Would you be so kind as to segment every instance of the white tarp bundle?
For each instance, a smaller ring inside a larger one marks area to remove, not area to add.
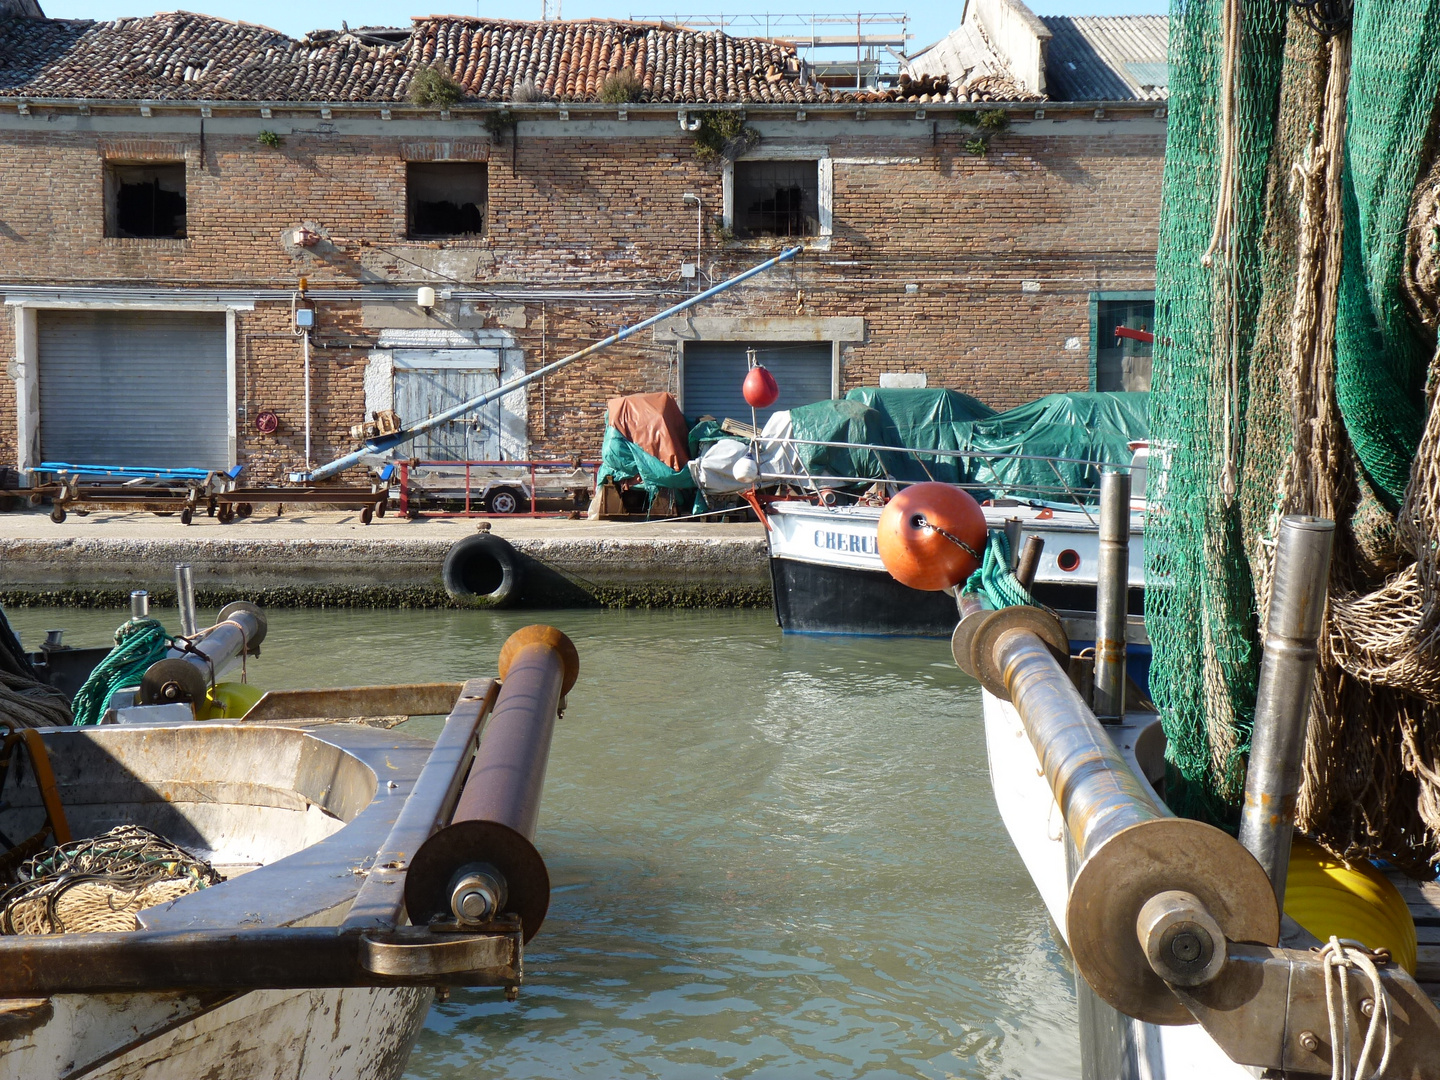
[[[774,441],[794,437],[789,410],[772,413],[753,449],[759,454],[759,479],[752,476],[742,480],[736,476],[736,465],[741,459],[754,456],[750,442],[739,439],[721,439],[708,448],[701,457],[690,463],[690,469],[701,491],[721,493],[745,490],[758,483],[763,485],[769,476],[781,475],[792,476],[803,472],[794,446]]]

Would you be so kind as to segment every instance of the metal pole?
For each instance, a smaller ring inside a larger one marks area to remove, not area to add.
[[[1102,473],[1100,489],[1099,554],[1097,572],[1097,594],[1093,700],[1095,714],[1102,722],[1119,723],[1123,718],[1125,709],[1126,645],[1130,525],[1130,476],[1126,471],[1109,470]]]
[[[179,614],[181,636],[188,638],[194,637],[198,631],[196,605],[194,591],[192,566],[186,562],[175,566],[177,599]]]
[[[1334,522],[1312,516],[1288,516],[1281,521],[1277,543],[1239,840],[1265,869],[1279,904],[1283,905],[1296,802],[1300,785],[1311,692],[1318,659],[1318,641],[1324,618]]]
[[[307,455],[306,471],[289,474],[291,482],[307,483],[328,478],[363,461],[366,457],[388,451],[454,418],[472,412],[561,368],[599,352],[667,318],[701,303],[759,274],[796,257],[803,249],[799,246],[787,249],[776,256],[656,314],[583,349],[501,385],[485,394],[452,407],[392,435],[369,441],[360,449],[311,471]]]
[[[304,401],[305,421],[304,444],[304,452],[306,469],[310,470],[312,458],[311,421],[312,417],[311,400],[310,347],[310,336],[307,329],[303,334],[302,345],[303,357]]]
[[[1016,578],[1027,592],[1031,590],[1045,543],[1044,538],[1035,534],[1028,535],[1020,553],[1015,573]]]
[[[132,619],[137,620],[149,618],[149,595],[147,590],[134,590],[130,595]]]

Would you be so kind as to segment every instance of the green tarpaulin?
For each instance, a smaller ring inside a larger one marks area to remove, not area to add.
[[[1017,497],[1054,498],[1056,489],[1098,489],[1100,464],[1129,465],[1132,455],[1129,443],[1148,439],[1148,392],[1056,393],[990,418],[959,426],[956,437],[960,448],[989,453],[1073,459],[1071,463],[1008,459],[970,459],[967,480],[997,492]]]
[[[790,415],[792,437],[798,440],[853,443],[871,446],[884,444],[882,418],[877,411],[858,401],[841,399],[821,401],[792,409]],[[882,462],[879,454],[869,450],[854,450],[836,447],[798,445],[794,448],[805,471],[814,476],[866,477],[880,479],[886,475],[885,465],[893,464],[888,461]]]
[[[644,490],[652,502],[659,489],[667,488],[678,492],[695,489],[694,479],[688,468],[671,469],[657,458],[623,436],[612,426],[607,425],[602,446],[598,480],[601,484],[608,480],[622,481],[638,477],[637,486]],[[677,505],[687,505],[686,501],[676,498]]]
[[[959,449],[957,426],[996,415],[994,411],[973,397],[951,389],[859,387],[848,391],[846,399],[864,404],[877,412],[880,418],[883,444],[918,449]],[[915,458],[906,456],[892,462],[887,459],[897,480],[920,481],[930,478],[951,483],[961,482],[962,469],[955,459],[925,458],[923,470]]]

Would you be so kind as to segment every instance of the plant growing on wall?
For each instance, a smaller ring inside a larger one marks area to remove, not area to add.
[[[268,130],[263,130],[259,132],[257,139],[259,143],[264,146],[273,149],[278,149],[282,143],[282,138],[275,132]]]
[[[983,157],[988,154],[991,139],[1006,130],[1009,125],[1009,116],[1002,108],[982,111],[963,110],[955,114],[957,123],[961,131],[970,135],[963,144],[966,151],[974,156]]]
[[[412,79],[410,87],[410,99],[415,105],[447,108],[459,102],[463,96],[463,88],[438,64],[418,68]]]
[[[621,68],[612,72],[603,79],[599,91],[599,100],[605,103],[620,104],[638,101],[643,93],[643,84],[631,68]]]
[[[501,109],[489,114],[483,119],[482,124],[490,134],[497,142],[502,140],[505,132],[514,130],[518,121],[516,114],[509,109]]]
[[[702,112],[694,143],[694,152],[699,160],[708,162],[721,158],[733,160],[760,141],[759,132],[744,125],[743,116],[737,112]]]

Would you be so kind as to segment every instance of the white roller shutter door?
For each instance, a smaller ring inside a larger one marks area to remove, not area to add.
[[[88,310],[43,310],[37,313],[41,460],[144,467],[225,469],[229,466],[226,319],[223,312]]]

